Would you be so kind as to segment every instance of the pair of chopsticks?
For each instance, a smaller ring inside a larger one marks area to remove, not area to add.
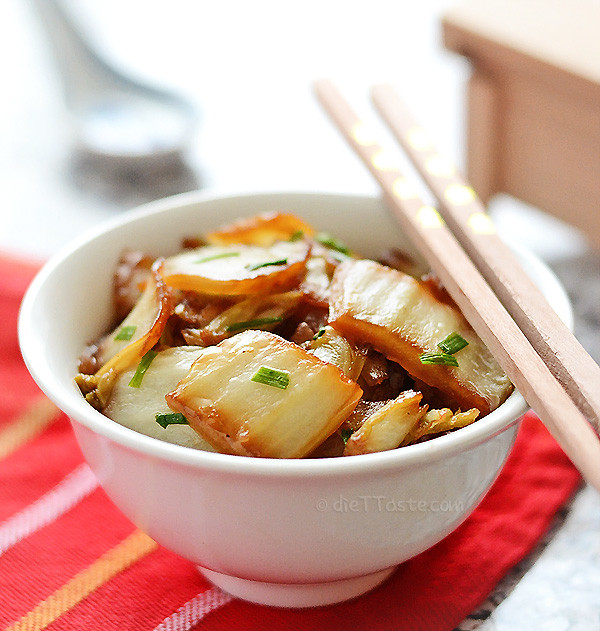
[[[437,152],[427,133],[415,120],[390,86],[383,85],[373,88],[371,96],[378,111],[439,203],[439,210],[427,205],[420,199],[416,185],[401,172],[391,154],[387,152],[330,81],[322,79],[314,84],[317,97],[343,135],[377,180],[395,217],[423,255],[476,332],[480,336],[514,384],[588,482],[600,492],[600,369],[552,309],[537,287],[530,281],[511,251],[500,239],[482,203],[449,161]]]

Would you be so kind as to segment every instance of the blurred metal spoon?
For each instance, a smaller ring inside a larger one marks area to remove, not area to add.
[[[32,0],[48,36],[63,84],[66,102],[71,114],[77,143],[80,149],[97,157],[120,161],[130,167],[160,161],[179,160],[190,138],[195,121],[195,113],[191,104],[175,94],[139,83],[118,72],[99,56],[70,21],[58,0]]]

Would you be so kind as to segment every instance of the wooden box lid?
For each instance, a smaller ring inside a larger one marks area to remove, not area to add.
[[[476,63],[493,71],[497,68],[535,75],[538,80],[558,81],[558,85],[584,93],[589,97],[598,98],[600,108],[600,3],[596,0],[470,0],[459,5],[447,12],[443,19],[444,42],[446,47],[471,59]]]

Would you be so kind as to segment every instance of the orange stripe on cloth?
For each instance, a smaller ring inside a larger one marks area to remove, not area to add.
[[[156,549],[158,544],[143,532],[136,530],[124,540],[99,558],[87,568],[76,575],[65,584],[18,621],[6,629],[6,631],[40,631],[45,628],[111,579]]]
[[[60,411],[47,397],[42,397],[37,399],[27,407],[27,409],[0,431],[0,460],[9,456],[23,445],[43,432],[59,415]]]

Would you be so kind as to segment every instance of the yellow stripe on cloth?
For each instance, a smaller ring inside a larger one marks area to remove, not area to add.
[[[157,543],[141,531],[137,530],[128,537],[70,580],[45,600],[40,603],[21,619],[6,629],[6,631],[40,631],[45,628],[111,579],[157,548]]]
[[[47,426],[57,418],[60,411],[50,400],[45,397],[41,397],[28,406],[26,410],[22,413],[16,419],[6,426],[0,432],[0,459],[6,458],[23,445],[34,438],[45,430]]]

